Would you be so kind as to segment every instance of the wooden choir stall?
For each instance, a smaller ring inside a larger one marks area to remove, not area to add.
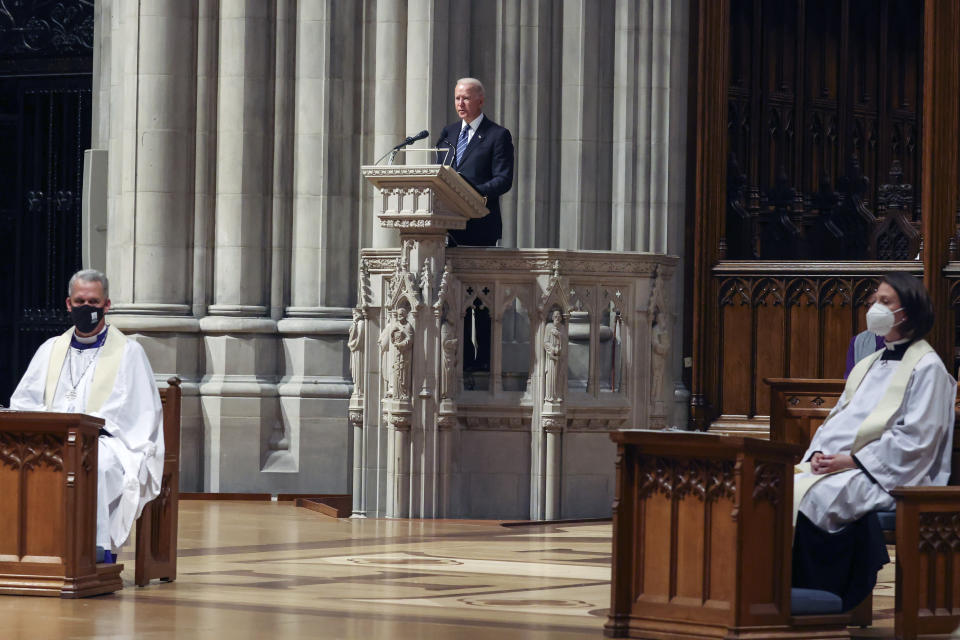
[[[902,487],[891,492],[897,503],[895,514],[881,514],[881,521],[888,543],[896,543],[895,612],[895,636],[904,640],[914,638],[919,634],[949,633],[960,625],[960,500],[960,444],[960,424],[955,420],[952,446],[950,487]],[[770,440],[794,443],[806,448],[815,431],[823,422],[843,392],[845,381],[840,379],[767,378],[766,382],[770,388]]]
[[[634,430],[610,434],[617,446],[617,482],[614,508],[612,605],[605,631],[606,636],[659,639],[696,638],[806,639],[847,638],[848,615],[823,613],[799,616],[791,612],[791,568],[793,467],[803,450],[799,445],[747,437],[695,433]]]
[[[95,554],[98,436],[104,420],[83,414],[40,412],[2,411],[0,415],[0,588],[0,594],[58,596],[68,598],[84,597],[113,592],[122,588],[122,564],[97,564]],[[170,378],[168,387],[160,391],[164,415],[165,459],[161,492],[157,499],[146,506],[137,524],[135,583],[143,587],[154,577],[172,581],[176,576],[177,512],[181,389],[179,378]]]

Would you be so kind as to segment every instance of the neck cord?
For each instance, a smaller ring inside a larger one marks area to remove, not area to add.
[[[74,347],[69,348],[69,360],[68,365],[69,377],[69,381],[71,388],[67,395],[72,399],[76,398],[77,394],[76,390],[79,384],[83,379],[92,364],[96,361],[103,344],[97,347],[95,353],[84,368],[76,382],[74,382],[73,370],[72,363]]]

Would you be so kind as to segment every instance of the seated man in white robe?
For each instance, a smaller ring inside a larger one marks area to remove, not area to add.
[[[921,282],[911,274],[895,273],[886,275],[877,290],[877,300],[867,313],[867,328],[885,339],[885,348],[858,362],[851,372],[841,399],[815,434],[795,477],[794,510],[798,510],[794,543],[794,586],[828,590],[842,597],[845,610],[857,606],[874,588],[877,570],[889,560],[875,512],[894,510],[895,502],[889,492],[897,487],[943,485],[949,480],[956,383],[930,345],[922,339],[933,325],[933,306]]]
[[[140,514],[145,504],[157,496],[160,489],[164,455],[161,405],[152,369],[141,346],[104,321],[110,307],[108,279],[96,270],[82,270],[73,275],[69,283],[66,305],[75,326],[60,336],[47,340],[37,351],[11,399],[11,408],[19,410],[87,413],[105,420],[98,446],[98,488],[96,545],[107,552],[107,562],[128,539],[134,521]]]

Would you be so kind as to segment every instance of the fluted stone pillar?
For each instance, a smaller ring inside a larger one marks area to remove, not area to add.
[[[212,301],[213,262],[215,238],[214,227],[216,201],[217,113],[219,41],[219,0],[198,0],[197,52],[196,115],[196,136],[194,189],[193,286],[192,309],[193,315],[198,318],[203,317]]]
[[[413,134],[423,129],[430,129],[431,136],[422,143],[417,143],[414,148],[432,147],[440,131],[435,123],[446,122],[450,117],[453,100],[453,87],[449,80],[449,51],[447,33],[451,0],[408,0],[406,51],[406,80],[405,95],[406,101],[404,135]],[[411,153],[410,162],[419,164],[432,163],[433,159],[427,159],[425,153]]]
[[[686,135],[689,2],[665,0],[617,0],[616,9],[613,103],[612,222],[611,249],[625,251],[645,251],[682,255],[684,247]],[[682,315],[678,308],[670,319],[670,336],[674,354],[670,361],[667,387],[678,392],[670,424],[686,425],[686,390],[682,383]],[[673,280],[669,297],[678,303],[684,298],[682,269]]]
[[[294,47],[292,78],[295,94],[287,103],[292,105],[290,137],[276,143],[278,152],[285,146],[292,149],[292,207],[289,272],[289,302],[278,325],[284,358],[279,392],[282,410],[289,429],[311,448],[300,452],[301,460],[312,466],[320,462],[316,456],[322,456],[323,476],[340,478],[340,482],[323,481],[330,492],[348,492],[352,483],[351,467],[352,427],[345,419],[351,383],[344,356],[355,287],[353,274],[359,237],[357,226],[349,224],[358,202],[355,180],[361,160],[357,136],[359,129],[358,111],[360,42],[352,36],[361,25],[361,8],[355,3],[290,3],[295,30],[289,46]],[[322,471],[301,465],[298,473],[314,475],[319,484]],[[278,98],[276,125],[280,126],[281,102]]]
[[[362,92],[373,100],[365,100],[361,126],[364,142],[360,150],[360,163],[373,163],[404,138],[407,125],[406,112],[407,0],[378,0],[367,5],[364,56],[369,62],[363,71]],[[389,484],[388,471],[395,442],[381,415],[365,410],[362,419],[362,428],[355,430],[352,446],[361,449],[360,457],[362,469],[360,486],[353,489],[361,495],[354,515],[393,512],[392,494],[382,491]],[[395,229],[384,227],[377,223],[378,216],[383,213],[382,198],[374,196],[374,190],[362,180],[358,188],[360,195],[358,207],[361,246],[394,247],[399,245],[399,235]],[[381,375],[379,365],[372,368],[367,383],[367,395],[381,395]],[[367,323],[367,349],[379,349],[374,338],[380,331],[379,318],[370,317]],[[379,292],[371,292],[374,306],[379,306]],[[378,504],[378,495],[387,497],[387,504]],[[360,305],[361,301],[355,298],[354,304]]]
[[[379,158],[405,137],[406,123],[405,105],[407,32],[407,0],[379,0],[376,4],[374,83],[371,92],[373,96],[373,155],[363,161],[372,162]],[[374,224],[372,228],[372,247],[388,247],[397,246],[399,236],[396,231]],[[378,201],[374,198],[374,216],[382,212]]]
[[[561,81],[561,117],[563,125],[560,131],[560,195],[559,199],[560,229],[560,247],[578,249],[610,249],[610,200],[609,196],[611,131],[612,127],[603,106],[610,104],[612,88],[606,65],[599,64],[610,40],[604,37],[612,22],[609,4],[596,4],[590,0],[563,0],[562,38],[564,70]]]
[[[559,218],[553,198],[558,184],[556,174],[560,159],[558,137],[561,129],[559,89],[545,79],[553,77],[554,67],[561,64],[560,49],[554,37],[563,6],[559,3],[511,1],[504,3],[504,22],[500,32],[505,46],[499,55],[503,76],[498,82],[496,110],[502,123],[512,130],[517,150],[514,187],[501,201],[504,212],[504,246],[535,247],[558,246]]]
[[[215,221],[214,236],[213,302],[200,322],[205,341],[206,373],[200,388],[208,428],[204,453],[205,490],[243,491],[265,486],[259,472],[270,462],[272,468],[296,469],[298,441],[283,429],[276,386],[278,364],[275,321],[267,317],[270,281],[269,257],[272,172],[274,17],[271,5],[254,0],[220,3],[219,22]]]
[[[200,344],[197,319],[190,317],[193,199],[191,194],[194,169],[195,112],[193,107],[196,67],[194,44],[197,27],[197,8],[192,4],[172,4],[115,2],[101,6],[98,20],[100,72],[98,97],[109,101],[99,112],[94,143],[108,147],[108,175],[107,274],[111,281],[112,311],[108,320],[143,345],[161,387],[172,374],[183,379],[183,414],[181,426],[183,449],[182,477],[184,486],[193,487],[200,473],[199,456],[194,455],[203,439],[197,393]]]
[[[545,506],[544,519],[549,520],[554,520],[562,518],[561,509],[562,448],[563,426],[556,424],[552,424],[544,427],[545,437],[545,454],[546,458],[545,481],[545,497],[544,502]]]

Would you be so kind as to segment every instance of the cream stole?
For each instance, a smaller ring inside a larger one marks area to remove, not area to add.
[[[114,387],[115,380],[120,366],[127,337],[112,325],[108,325],[107,336],[98,356],[84,412],[93,413],[100,409]],[[56,338],[51,352],[44,393],[44,402],[46,407],[51,408],[58,383],[74,331],[72,327]]]
[[[913,370],[922,358],[933,349],[925,340],[918,340],[909,346],[892,376],[884,396],[871,413],[866,417],[858,430],[850,454],[855,453],[871,442],[880,438],[890,423],[893,416],[901,405]],[[884,348],[858,362],[851,372],[847,380],[844,391],[838,403],[841,410],[849,403],[872,365],[882,356]],[[807,473],[803,478],[795,478],[794,489],[793,516],[796,523],[799,504],[804,495],[817,482],[823,478],[836,472],[812,475],[810,462],[802,462],[795,466],[795,474]]]

